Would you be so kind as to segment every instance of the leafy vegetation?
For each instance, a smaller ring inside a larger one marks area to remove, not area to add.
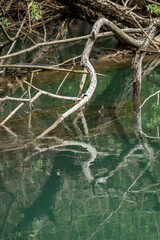
[[[3,17],[2,18],[1,16],[0,21],[4,27],[7,27],[9,24],[8,19]]]
[[[159,15],[160,13],[160,6],[156,4],[149,4],[146,6],[147,10],[148,11],[157,15]],[[156,2],[156,1],[155,0],[155,2]]]
[[[28,3],[28,8],[30,15],[32,19],[32,20],[37,21],[41,19],[42,18],[40,9],[39,8],[38,3],[35,1],[30,1],[32,2]]]

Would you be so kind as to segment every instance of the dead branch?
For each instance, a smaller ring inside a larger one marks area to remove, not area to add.
[[[65,81],[68,77],[70,73],[71,72],[68,72],[62,81],[58,88],[56,92],[57,95],[60,90]],[[72,71],[74,67],[73,65],[72,68],[70,70]]]
[[[24,84],[25,82],[26,84],[34,89],[44,95],[52,97],[53,99],[57,98],[55,99],[60,99],[67,100],[76,101],[81,100],[81,98],[75,97],[61,96],[62,95],[53,94],[49,92],[42,90],[36,87],[30,83],[24,80],[23,79]]]
[[[156,95],[157,95],[157,97],[160,92],[160,90],[158,90],[158,91],[152,94],[148,97],[147,97],[139,108],[142,108],[147,101],[151,98]],[[158,104],[157,103],[157,105],[158,105]]]
[[[160,6],[160,3],[150,0],[146,0],[146,2],[157,5],[158,6]]]
[[[141,48],[142,50],[146,50],[148,47],[152,39],[153,39],[157,32],[157,23],[153,21],[153,22],[148,28],[145,33],[145,37],[144,37],[142,45],[140,45],[137,52],[136,53],[133,63],[132,67],[133,71],[133,95],[134,109],[137,110],[137,106],[140,106],[140,100],[141,86],[142,68],[142,62],[146,54],[145,52],[141,52]]]
[[[3,120],[0,124],[0,125],[4,125],[16,112],[25,104],[24,102],[22,103],[15,108],[8,116],[8,117]],[[38,92],[30,101],[30,103],[33,103],[38,97],[39,99],[39,97],[41,94],[41,92]]]
[[[3,67],[10,68],[22,68],[37,69],[51,70],[62,72],[76,73],[81,74],[88,74],[88,72],[83,71],[79,70],[75,70],[62,68],[55,68],[51,66],[51,67],[44,66],[34,65],[29,65],[25,64],[27,65],[15,64],[2,64],[1,66],[0,64],[0,68],[5,68]],[[96,73],[97,75],[101,76],[105,76],[104,74]]]
[[[47,129],[36,138],[41,138],[43,137],[58,126],[64,119],[82,107],[89,101],[93,94],[96,88],[97,83],[97,79],[95,71],[89,60],[89,57],[94,43],[98,36],[98,34],[100,30],[103,25],[106,25],[108,29],[113,31],[113,33],[115,33],[117,37],[129,44],[135,47],[140,47],[142,43],[142,40],[136,40],[126,34],[119,28],[114,24],[108,20],[104,18],[100,18],[94,25],[91,32],[90,37],[89,37],[84,50],[82,54],[81,63],[81,65],[85,67],[90,75],[90,84],[88,89],[81,100],[74,106],[70,109],[64,113]]]
[[[50,45],[54,45],[59,44],[72,42],[76,41],[85,40],[89,38],[89,35],[85,35],[85,36],[78,37],[66,39],[60,40],[56,40],[47,42],[46,40],[46,42],[38,43],[31,47],[14,53],[6,55],[0,57],[0,61],[1,60],[17,56],[25,53],[28,52],[32,51],[40,47]],[[122,30],[127,33],[141,33],[141,29],[136,29],[138,28],[132,29],[134,28],[130,29],[129,28],[127,29]],[[96,37],[104,37],[113,36],[114,34],[114,32],[104,32],[106,33],[101,33]]]
[[[8,101],[12,101],[23,102],[28,102],[31,100],[22,98],[17,98],[6,96],[4,98],[0,98],[0,102]]]

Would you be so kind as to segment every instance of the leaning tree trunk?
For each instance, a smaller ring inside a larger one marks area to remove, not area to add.
[[[147,27],[150,22],[150,18],[146,18],[146,17],[142,15],[142,13],[146,14],[145,7],[147,4],[145,0],[140,0],[142,1],[136,0],[132,1],[128,1],[132,3],[127,6],[123,6],[119,4],[112,0],[69,0],[71,1],[65,0],[59,0],[59,2],[66,7],[61,12],[65,11],[65,16],[67,16],[71,18],[79,18],[83,20],[88,22],[93,23],[100,17],[104,17],[112,21],[116,21],[118,25],[124,26],[137,27],[137,22],[143,27]],[[132,14],[130,14],[130,10],[135,8],[133,7],[136,6],[138,7],[135,7],[136,12],[132,12]],[[141,14],[140,16],[137,12],[138,10]]]

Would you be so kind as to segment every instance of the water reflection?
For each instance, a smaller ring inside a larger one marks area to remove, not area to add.
[[[148,237],[154,239],[158,239],[159,207],[159,176],[157,170],[159,167],[159,155],[158,142],[154,142],[136,134],[137,139],[132,135],[127,142],[128,133],[126,133],[127,137],[121,134],[121,139],[115,134],[117,130],[114,122],[103,124],[103,131],[99,132],[97,129],[89,138],[89,141],[65,140],[53,137],[49,137],[16,151],[4,152],[1,156],[1,177],[0,181],[1,191],[1,239],[92,239],[116,239],[120,238],[127,239],[144,239]],[[108,136],[107,124],[112,130]],[[134,124],[137,130],[136,122]]]
[[[34,137],[45,127],[44,122],[50,121],[48,109],[42,108],[41,112],[33,112],[29,118],[29,114],[22,115],[23,120],[17,120],[17,124],[12,124],[0,129],[1,138],[0,155],[0,230],[0,239],[41,239],[55,239],[59,240],[64,239],[111,239],[160,239],[159,225],[160,219],[159,215],[160,207],[159,147],[160,143],[158,138],[156,138],[149,129],[150,137],[144,124],[150,113],[144,109],[134,108],[131,102],[131,71],[126,69],[107,73],[107,79],[99,79],[100,84],[97,88],[97,93],[87,110],[80,112],[77,119],[74,115],[74,123],[69,121],[42,140],[34,141]],[[98,113],[103,103],[103,115]],[[146,78],[144,78],[144,84],[150,86]]]

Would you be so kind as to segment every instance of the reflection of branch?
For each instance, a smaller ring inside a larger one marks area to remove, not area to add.
[[[148,98],[150,98],[157,94],[159,95],[160,90],[155,93],[151,95],[146,99],[145,100],[141,106],[139,108],[138,105],[136,111],[134,111],[134,128],[136,136],[148,138],[153,139],[160,139],[159,134],[159,129],[157,129],[158,136],[156,137],[150,136],[143,132],[142,124],[141,109],[145,103],[146,102],[150,99]]]
[[[138,108],[142,108],[145,103],[152,97],[156,95],[157,95],[157,97],[160,92],[160,90],[158,90],[158,91],[154,93],[145,99],[141,106]]]
[[[131,190],[130,192],[134,193],[145,192],[150,188],[152,188],[160,185],[160,183],[155,183],[157,184],[153,184],[145,187],[139,190]]]
[[[24,159],[24,161],[27,161],[32,157],[36,155],[44,152],[50,150],[55,150],[56,148],[72,146],[76,146],[81,147],[87,150],[87,152],[89,152],[91,156],[88,161],[83,162],[81,163],[83,171],[84,174],[87,179],[90,183],[94,180],[94,178],[91,173],[90,168],[91,163],[96,159],[97,153],[96,149],[91,145],[92,144],[82,142],[74,141],[63,141],[60,139],[57,140],[62,142],[59,144],[48,147],[41,148],[41,147],[36,146],[36,148],[37,152],[36,152],[30,156]],[[69,149],[67,149],[69,151],[71,150]],[[66,149],[64,149],[65,152],[66,150]]]
[[[149,161],[145,168],[140,172],[138,176],[127,189],[124,193],[118,207],[112,212],[110,213],[108,217],[104,219],[104,221],[100,223],[96,229],[92,234],[87,240],[88,240],[92,239],[95,235],[106,223],[110,221],[111,217],[115,214],[121,209],[123,202],[124,202],[127,195],[130,190],[134,187],[138,180],[142,177],[145,172],[150,166],[151,162],[155,161],[154,160],[152,149],[150,149],[150,148],[145,142],[143,146],[145,151],[146,150],[147,150],[147,154]]]
[[[113,170],[109,172],[109,175],[105,177],[101,177],[96,179],[96,184],[100,183],[104,183],[105,182],[110,178],[114,176],[117,172],[119,170],[123,168],[121,167],[124,167],[127,162],[129,157],[135,153],[133,152],[136,152],[138,150],[142,150],[142,146],[138,144],[137,146],[136,146],[132,149],[130,151],[125,157],[124,155],[123,161],[119,163],[117,167]]]

